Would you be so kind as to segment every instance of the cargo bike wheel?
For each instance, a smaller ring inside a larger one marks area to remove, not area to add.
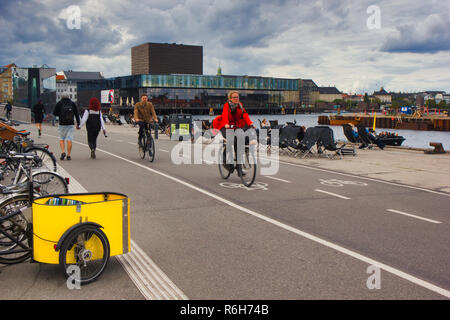
[[[100,230],[98,226],[87,224],[89,225],[83,225],[73,230],[67,237],[62,244],[59,256],[59,263],[62,268],[66,278],[70,278],[82,285],[95,281],[103,272],[109,260],[110,252],[109,242],[104,232]]]

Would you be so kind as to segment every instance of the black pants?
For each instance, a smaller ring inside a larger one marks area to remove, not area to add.
[[[150,131],[150,124],[145,122],[140,121],[137,123],[139,126],[138,138],[140,143],[142,142],[142,137],[144,136],[145,130],[145,129],[149,129]]]
[[[100,120],[100,116],[97,114],[90,114],[88,119],[86,123],[87,133],[88,145],[91,150],[95,150],[96,148],[96,141],[101,128]]]

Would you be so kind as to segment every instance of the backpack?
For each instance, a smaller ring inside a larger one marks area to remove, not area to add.
[[[60,123],[71,123],[73,122],[74,114],[72,104],[70,101],[62,101],[62,104],[59,117],[60,121]]]

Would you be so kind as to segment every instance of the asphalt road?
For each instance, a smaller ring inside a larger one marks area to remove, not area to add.
[[[209,163],[175,165],[171,158],[173,148],[178,143],[161,136],[156,142],[156,157],[153,163],[140,159],[137,150],[137,132],[111,130],[107,139],[99,136],[96,160],[90,159],[85,130],[76,131],[71,161],[57,161],[72,178],[71,188],[78,183],[89,192],[113,191],[126,194],[131,200],[131,236],[135,245],[132,258],[112,258],[105,272],[96,282],[77,290],[69,290],[59,266],[27,263],[0,268],[1,289],[0,299],[159,299],[163,298],[218,299],[448,299],[450,295],[450,252],[449,213],[450,195],[437,192],[429,192],[372,179],[288,163],[280,161],[278,173],[271,176],[257,175],[256,188],[243,188],[235,173],[227,181],[220,178],[217,165]],[[35,140],[48,143],[56,155],[60,155],[56,127],[44,126],[44,137]]]

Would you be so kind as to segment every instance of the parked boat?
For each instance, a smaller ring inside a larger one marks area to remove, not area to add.
[[[387,145],[394,146],[400,146],[406,139],[402,136],[396,136],[395,134],[389,133],[385,133],[387,134],[378,134],[377,137],[381,140]]]

